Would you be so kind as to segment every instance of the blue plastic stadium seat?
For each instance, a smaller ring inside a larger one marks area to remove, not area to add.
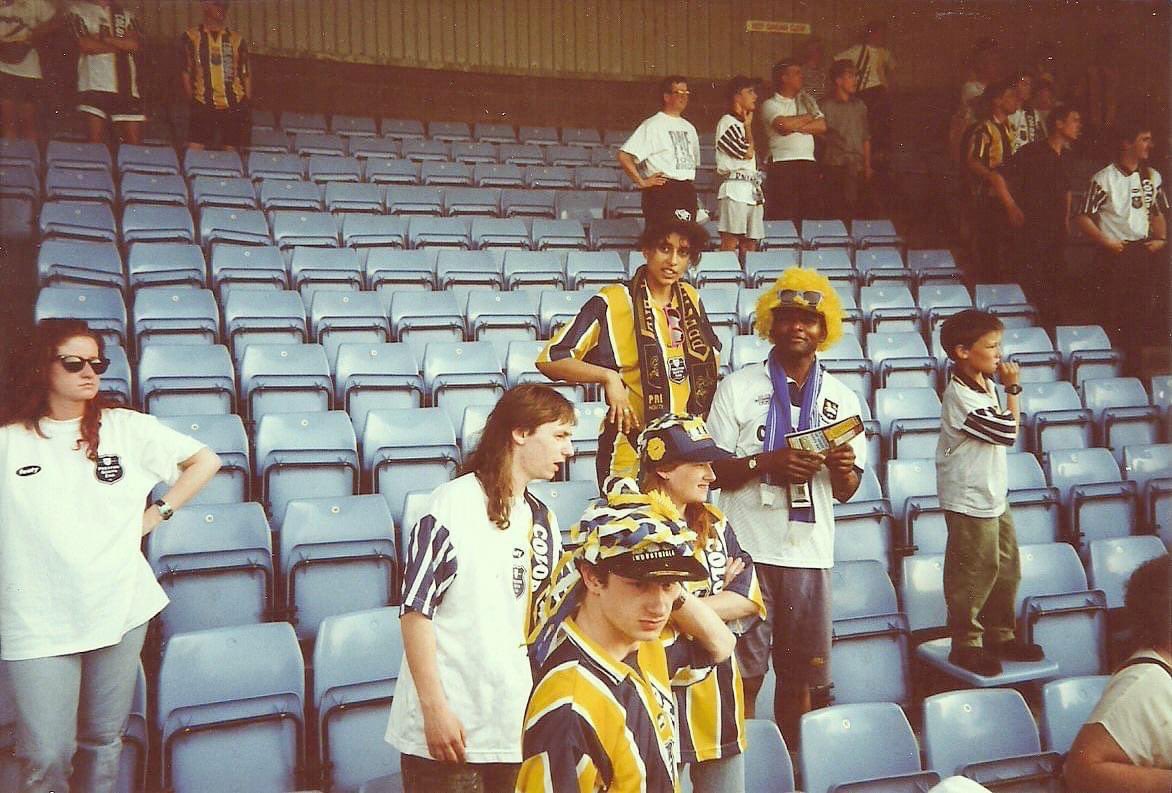
[[[383,607],[329,617],[322,621],[314,647],[313,700],[317,721],[318,749],[325,773],[324,783],[329,790],[354,790],[364,782],[394,773],[399,766],[399,752],[383,740],[387,721],[403,659],[403,644],[397,608]]]
[[[115,241],[117,237],[117,230],[113,213],[107,204],[70,201],[47,201],[41,207],[39,218],[39,228],[42,239],[60,238],[97,241]]]
[[[618,169],[611,167],[589,166],[578,166],[574,171],[574,184],[577,189],[589,191],[612,190],[622,190],[622,178]]]
[[[27,241],[33,239],[36,227],[34,223],[34,200],[23,197],[0,196],[0,237],[7,239]]]
[[[502,249],[529,250],[529,232],[522,220],[514,218],[510,219],[490,217],[474,217],[471,224],[471,236],[473,246],[478,249]]]
[[[804,246],[809,248],[849,246],[852,240],[841,220],[802,220],[801,225],[801,238]]]
[[[326,210],[333,213],[370,213],[380,216],[384,209],[384,193],[378,185],[365,183],[357,184],[335,181],[326,183],[324,201]]]
[[[366,288],[377,291],[384,295],[390,295],[392,291],[419,290],[431,291],[435,283],[436,263],[439,252],[438,248],[411,250],[402,250],[391,247],[374,245],[365,255]],[[406,237],[407,221],[401,219],[403,232]]]
[[[68,285],[68,286],[44,286],[38,293],[33,315],[36,322],[46,319],[74,318],[86,321],[91,329],[100,332],[106,342],[126,346],[127,313],[120,289],[106,287],[96,288]]]
[[[699,262],[689,271],[689,275],[696,286],[701,287],[718,284],[728,284],[734,286],[744,285],[745,277],[736,253],[732,251],[706,251],[701,253]]]
[[[464,312],[459,308],[455,296],[448,292],[394,291],[391,295],[389,306],[389,317],[393,335],[396,340],[410,344],[418,359],[422,360],[424,349],[429,342],[442,341],[454,342],[464,339]]]
[[[582,224],[575,220],[563,220],[535,219],[532,224],[531,236],[533,250],[566,249],[587,250],[589,246]]]
[[[405,248],[407,243],[407,223],[406,219],[380,215],[349,213],[342,218],[341,234],[343,246],[357,249],[378,247],[387,248]]]
[[[284,290],[288,287],[287,266],[279,250],[273,245],[260,246],[219,243],[212,248],[210,266],[213,290],[218,293],[223,303],[227,286],[260,289]]]
[[[889,247],[875,247],[855,251],[855,265],[860,279],[867,285],[883,284],[913,286],[916,277],[905,265],[901,251],[897,248]]]
[[[328,359],[332,362],[336,359],[338,346],[347,342],[370,344],[386,342],[389,337],[389,324],[382,304],[377,295],[371,292],[327,291],[323,290],[315,293],[310,305],[310,323],[312,338],[324,347]]]
[[[380,131],[383,136],[398,140],[416,140],[425,138],[425,133],[422,123],[417,120],[409,120],[389,118],[382,118],[380,124]]]
[[[1139,496],[1144,507],[1144,524],[1149,530],[1158,534],[1168,547],[1172,549],[1172,443],[1124,447],[1124,472],[1127,479],[1136,482]]]
[[[279,571],[287,614],[301,640],[313,640],[323,619],[339,614],[390,605],[396,598],[396,557],[393,520],[386,503],[380,495],[357,495],[341,497],[294,499],[288,502],[281,528]]]
[[[497,146],[491,142],[457,142],[452,144],[450,153],[453,161],[473,166],[479,163],[496,163],[499,159]]]
[[[908,642],[909,630],[906,617],[899,612],[895,591],[886,572],[886,565],[876,560],[837,561],[832,573],[832,637],[831,664],[834,701],[839,704],[862,702],[908,702],[911,697]]]
[[[1021,694],[1011,689],[953,691],[928,697],[924,702],[924,738],[925,764],[945,777],[958,774],[978,782],[1003,781],[1030,776],[1041,777],[1033,782],[1039,785],[1044,778],[1057,779],[1061,773],[1061,758],[1055,753],[1042,753],[1037,726]]]
[[[761,719],[749,719],[745,723],[747,748],[745,755],[745,778],[746,790],[763,791],[773,791],[784,793],[795,790],[793,770],[789,752],[778,728],[772,721]]]
[[[100,143],[86,143],[54,140],[49,142],[46,150],[45,165],[49,168],[56,166],[77,169],[110,171],[113,163],[109,148],[105,145]]]
[[[1109,450],[1101,448],[1052,451],[1046,456],[1045,465],[1050,483],[1060,492],[1072,541],[1083,551],[1092,540],[1127,536],[1134,533],[1137,522],[1137,483],[1122,480],[1119,467]]]
[[[254,126],[245,150],[250,153],[254,152],[269,153],[288,153],[290,144],[289,136],[284,130],[259,128]]]
[[[415,216],[410,219],[408,230],[411,246],[415,248],[432,247],[466,249],[470,249],[472,245],[469,220],[464,218]]]
[[[524,185],[524,175],[520,166],[510,163],[491,163],[484,162],[474,164],[473,173],[473,181],[477,186],[485,188],[516,188]]]
[[[419,490],[430,490],[452,479],[460,460],[455,431],[448,413],[441,408],[413,408],[409,409],[379,409],[368,412],[362,435],[363,470],[371,483],[372,492],[379,493],[387,502],[396,525],[405,526],[404,509],[406,494]]]
[[[143,287],[166,286],[186,286],[200,288],[205,285],[207,268],[203,252],[196,244],[184,242],[139,242],[131,245],[127,259],[128,283],[131,290]]]
[[[44,190],[46,200],[67,200],[85,202],[97,202],[113,205],[115,201],[115,185],[110,173],[105,170],[89,170],[55,167],[50,167],[45,177]]]
[[[300,180],[305,178],[305,164],[301,157],[295,154],[286,153],[258,152],[249,153],[247,162],[249,178],[254,182],[272,180]]]
[[[230,243],[248,245],[269,245],[273,242],[266,219],[259,210],[246,210],[219,208],[206,208],[200,213],[199,232],[199,243],[206,249],[210,250],[215,243]]]
[[[296,788],[304,749],[304,662],[292,627],[286,623],[264,623],[180,634],[173,637],[164,650],[159,675],[156,719],[162,742],[160,755],[164,787],[179,793],[201,790],[287,791]]]
[[[297,292],[234,288],[229,290],[222,306],[224,323],[223,335],[238,362],[249,343],[274,343],[297,344],[308,339],[305,306]]]
[[[1053,382],[1060,378],[1060,356],[1053,348],[1050,338],[1045,329],[1036,327],[1006,328],[1002,340],[1002,355],[1007,359],[1018,363],[1021,368],[1022,382]]]
[[[892,221],[885,219],[856,219],[851,222],[850,232],[853,244],[860,249],[878,246],[886,246],[903,247],[905,243],[898,233]]]
[[[386,188],[385,198],[388,213],[394,215],[411,215],[440,216],[443,211],[443,192],[434,187],[399,185],[393,185]]]
[[[602,140],[597,129],[590,128],[566,127],[561,130],[561,139],[564,144],[588,147],[597,147],[602,145]]]
[[[1060,500],[1057,490],[1048,486],[1043,470],[1034,454],[1010,452],[1007,456],[1009,498],[1019,545],[1057,542],[1060,534]]]
[[[220,338],[219,310],[211,290],[160,286],[141,289],[136,292],[133,305],[133,326],[137,349],[142,350],[150,344],[216,344]]]
[[[772,347],[772,343],[757,336],[739,336],[733,340],[732,350],[729,356],[729,362],[733,371],[748,365],[765,361]]]
[[[614,219],[627,218],[638,218],[642,217],[641,198],[639,194],[631,192],[616,192],[612,191],[607,193],[605,217]]]
[[[473,341],[489,341],[496,347],[498,358],[503,362],[507,354],[508,345],[514,341],[526,341],[539,339],[540,333],[538,310],[538,295],[532,289],[513,292],[504,292],[481,290],[472,290],[468,292],[466,318],[469,339]]]
[[[370,158],[365,161],[365,175],[368,182],[381,185],[394,185],[407,186],[419,184],[419,167],[418,163],[405,159],[389,158]]]
[[[270,213],[274,243],[282,250],[298,246],[327,247],[338,247],[340,243],[340,231],[338,221],[329,212],[295,211],[285,210]]]
[[[164,643],[177,633],[260,623],[268,618],[271,605],[273,578],[273,564],[269,525],[259,504],[253,503],[191,505],[177,511],[171,520],[159,525],[146,539],[146,556],[156,577],[171,601],[158,620]]]
[[[466,141],[471,139],[471,134],[467,123],[460,122],[431,121],[428,125],[428,135],[433,140],[449,142],[456,141]]]
[[[311,182],[302,180],[283,180],[269,179],[262,182],[260,188],[260,205],[266,212],[278,210],[292,210],[321,211],[324,205],[322,191],[319,186]]]
[[[1144,535],[1130,537],[1096,540],[1089,545],[1089,563],[1087,567],[1090,588],[1103,590],[1108,608],[1114,609],[1123,608],[1126,585],[1135,569],[1144,563],[1167,553],[1162,540],[1157,536]]]
[[[333,115],[330,120],[330,129],[334,134],[342,136],[352,141],[354,138],[373,137],[378,134],[374,118],[343,115]]]
[[[158,417],[162,424],[198,440],[218,455],[222,465],[211,481],[186,503],[188,507],[209,504],[231,504],[249,501],[251,469],[248,440],[243,423],[238,415],[186,414]],[[151,498],[161,498],[167,486],[161,483]]]
[[[541,480],[530,483],[529,491],[553,511],[563,537],[568,537],[571,530],[580,520],[588,505],[599,496],[596,481],[592,479],[558,482]]]
[[[341,136],[319,133],[311,133],[306,132],[295,134],[293,140],[293,151],[303,158],[310,158],[314,156],[329,156],[344,157],[346,153],[346,146],[345,141]]]
[[[1113,349],[1111,342],[1103,328],[1097,325],[1085,326],[1058,326],[1055,330],[1055,347],[1061,355],[1067,378],[1078,388],[1083,380],[1093,378],[1116,377],[1121,375],[1121,355]]]
[[[323,248],[300,246],[293,249],[290,265],[290,286],[301,294],[306,304],[310,304],[316,294],[322,291],[359,291],[364,283],[363,267],[359,253],[353,248]]]
[[[320,184],[358,182],[362,180],[363,168],[362,163],[355,157],[329,156],[321,154],[316,154],[309,157],[308,166],[308,177],[313,183]]]
[[[494,346],[488,342],[430,342],[426,347],[421,362],[424,385],[430,406],[444,408],[454,427],[462,420],[464,408],[471,404],[494,403],[506,389],[502,365]]]
[[[940,431],[941,401],[933,388],[880,388],[875,393],[875,415],[886,443],[888,459],[897,458],[934,458]]]
[[[184,174],[189,180],[198,176],[231,177],[243,176],[244,171],[240,156],[236,152],[230,151],[195,150],[189,149],[184,156]]]
[[[804,790],[814,793],[828,793],[833,790],[869,791],[892,790],[925,790],[940,780],[938,774],[921,768],[918,743],[905,715],[897,704],[875,702],[838,705],[804,714],[800,722],[801,739],[799,757]]]
[[[254,130],[272,130],[278,128],[276,116],[272,111],[260,108],[253,108],[251,111],[251,125]]]
[[[1107,653],[1107,603],[1105,594],[1100,590],[1088,589],[1084,568],[1073,548],[1065,543],[1020,546],[1022,577],[1015,597],[1019,618],[1018,632],[1022,639],[1043,646],[1047,660],[1058,664],[1057,673],[1051,677],[1102,673],[1106,671]]]
[[[879,386],[935,387],[936,359],[930,355],[921,334],[912,332],[872,332],[865,335],[865,352],[872,365]]]
[[[438,187],[449,186],[469,186],[473,185],[472,176],[472,170],[465,163],[457,162],[425,161],[420,164],[420,182],[425,185]]]
[[[591,248],[598,251],[609,250],[627,250],[636,247],[641,230],[641,225],[639,221],[631,216],[622,218],[605,218],[594,220],[589,224],[589,236]]]
[[[192,180],[191,188],[193,203],[197,208],[210,207],[231,207],[245,209],[254,209],[259,205],[253,183],[243,177],[222,177],[200,176]]]
[[[519,126],[517,138],[522,144],[530,144],[544,146],[555,145],[559,142],[559,138],[556,128],[551,126]]]
[[[335,405],[349,413],[360,435],[369,411],[378,408],[406,408],[419,407],[422,403],[423,384],[416,357],[408,345],[396,343],[363,343],[345,342],[337,347],[334,365]]]
[[[612,283],[624,281],[626,277],[626,269],[618,253],[612,250],[604,251],[569,251],[565,263],[567,285],[573,290],[594,289]]]
[[[349,148],[351,156],[361,161],[365,160],[388,159],[398,158],[401,153],[401,148],[399,142],[388,138],[363,136],[349,138]]]
[[[31,201],[38,201],[41,197],[41,186],[37,171],[34,165],[30,163],[6,162],[0,165],[0,196],[22,198]]]
[[[594,221],[604,218],[605,212],[606,194],[589,189],[559,191],[555,196],[555,213],[557,218],[577,220],[587,226],[588,235]]]
[[[110,367],[101,378],[100,393],[104,396],[115,399],[124,405],[133,405],[132,374],[130,364],[125,349],[115,344],[108,344],[103,352],[110,362]]]
[[[157,416],[194,415],[226,415],[233,412],[235,404],[235,374],[227,348],[221,345],[164,345],[152,344],[142,350],[137,369],[137,404],[145,411]]]
[[[505,288],[511,290],[534,289],[562,289],[566,286],[565,266],[559,252],[545,251],[530,251],[506,250],[503,262],[503,275]]]
[[[880,562],[886,570],[892,567],[895,538],[894,519],[889,501],[884,497],[874,468],[869,467],[864,470],[859,489],[849,502],[843,504],[835,503],[833,507],[836,525],[834,555],[836,561],[874,560]]]
[[[280,125],[287,133],[325,133],[327,128],[324,114],[304,112],[286,111],[280,115]]]
[[[522,167],[535,166],[541,166],[545,164],[545,154],[540,146],[511,143],[504,143],[499,148],[499,158],[501,163]]]
[[[525,217],[553,219],[556,215],[554,201],[554,191],[548,190],[506,188],[501,192],[501,212],[503,217]],[[576,247],[585,248],[585,239],[582,233],[581,244]],[[536,244],[534,248],[541,249]],[[575,239],[580,235],[575,234]]]
[[[256,425],[255,440],[254,472],[261,486],[261,500],[270,516],[279,523],[284,514],[287,502],[295,498],[334,497],[354,494],[357,490],[360,470],[354,429],[347,414],[341,411],[302,413],[271,413],[262,417]]]
[[[448,143],[440,140],[410,140],[403,142],[401,148],[404,158],[419,163],[430,161],[450,161],[450,147]]]
[[[469,215],[490,217],[497,217],[500,213],[500,190],[496,188],[468,187],[449,187],[443,191],[443,210],[445,214],[453,216]]]
[[[944,552],[947,538],[947,530],[936,492],[935,467],[933,459],[900,459],[887,462],[887,490],[891,503],[893,515],[904,529],[904,536],[910,545],[915,546],[917,554],[940,554]]]
[[[122,233],[121,238],[124,246],[129,246],[137,242],[162,241],[195,242],[195,230],[190,212],[184,207],[164,205],[132,204],[124,208],[121,220]]]
[[[784,270],[798,266],[799,252],[793,248],[780,248],[775,250],[750,252],[746,256],[745,265],[746,281],[747,285],[755,287],[769,287]],[[787,223],[790,221],[781,221]]]
[[[571,189],[575,187],[574,171],[569,168],[561,166],[532,165],[524,167],[525,185],[531,189]]]
[[[1047,751],[1057,752],[1064,755],[1068,752],[1078,732],[1101,698],[1110,677],[1106,675],[1089,675],[1063,678],[1045,683],[1042,688],[1042,706],[1040,726],[1042,744]]]
[[[1093,444],[1092,412],[1083,408],[1082,402],[1071,384],[1065,381],[1049,382],[1025,382],[1021,399],[1022,429],[1028,437],[1025,447],[1040,453],[1061,449],[1087,448]]]
[[[539,305],[539,313],[544,336],[550,337],[559,330],[562,325],[573,320],[584,305],[595,295],[590,291],[562,291],[544,290],[541,294]]]
[[[907,287],[902,285],[874,285],[861,287],[859,306],[870,328],[877,332],[917,332],[920,326],[920,313]]]
[[[120,188],[123,203],[141,203],[164,204],[186,207],[188,199],[187,185],[183,178],[177,175],[149,174],[131,173],[122,177]]]
[[[1159,440],[1160,422],[1157,408],[1150,404],[1148,395],[1139,378],[1100,378],[1084,380],[1081,385],[1083,403],[1092,412],[1097,428],[1097,437],[1101,444],[1111,449],[1117,461],[1122,461],[1124,447],[1128,445],[1151,444]]]
[[[261,344],[253,343],[245,349],[239,369],[239,386],[242,414],[254,422],[271,413],[298,413],[329,410],[333,387],[327,358],[323,346],[316,344]]]

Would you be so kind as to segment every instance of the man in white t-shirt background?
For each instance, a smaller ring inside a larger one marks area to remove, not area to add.
[[[769,149],[769,161],[765,186],[765,220],[793,220],[796,225],[804,218],[818,217],[820,206],[820,188],[815,159],[815,135],[823,135],[827,129],[826,121],[816,101],[803,91],[802,67],[795,59],[785,59],[773,66],[772,77],[776,93],[762,104],[761,111]]]
[[[834,554],[834,501],[845,503],[856,493],[867,454],[864,434],[824,454],[788,448],[784,436],[860,415],[859,399],[849,387],[821,368],[816,353],[830,348],[842,337],[844,312],[838,295],[827,278],[810,269],[790,268],[759,298],[756,315],[756,333],[774,344],[766,361],[748,365],[725,377],[718,387],[707,424],[717,445],[736,454],[736,459],[714,463],[720,504],[740,543],[754,561],[767,612],[766,620],[750,627],[738,642],[737,653],[744,680],[746,718],[755,716],[755,702],[771,660],[776,672],[774,718],[791,746],[796,745],[801,714],[829,704],[831,631],[830,571]]]
[[[75,2],[70,5],[71,20],[77,40],[78,52],[77,72],[78,110],[86,120],[88,140],[95,143],[105,142],[107,122],[112,124],[121,143],[141,144],[142,124],[146,119],[139,90],[137,56],[142,42],[137,17],[129,10],[108,0],[94,0],[90,2]]]
[[[662,110],[641,123],[619,150],[617,159],[626,174],[641,192],[643,217],[648,226],[656,227],[671,219],[695,222],[698,204],[694,183],[696,169],[700,161],[699,137],[695,127],[681,116],[688,104],[690,94],[686,77],[672,74],[661,81]]]
[[[720,210],[718,228],[721,234],[721,251],[738,251],[743,260],[744,253],[757,250],[758,241],[764,237],[763,217],[764,211],[760,176],[757,169],[756,152],[752,131],[753,116],[757,101],[756,80],[739,74],[729,82],[726,92],[730,110],[717,123],[715,141],[717,174],[721,179],[718,196]]]
[[[45,99],[45,83],[37,47],[42,40],[56,29],[62,20],[49,0],[0,0],[0,121],[5,139],[38,140],[37,108]]]

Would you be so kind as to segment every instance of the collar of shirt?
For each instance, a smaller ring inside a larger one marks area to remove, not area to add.
[[[983,388],[975,382],[966,377],[961,373],[954,371],[952,374],[952,379],[964,386],[978,393],[989,395],[990,392],[988,388]]]
[[[1118,161],[1114,161],[1112,164],[1118,169],[1123,176],[1128,178],[1138,172],[1139,168],[1132,170],[1128,170],[1123,164]]]
[[[572,642],[599,670],[607,676],[612,685],[616,685],[633,672],[630,666],[620,661],[615,661],[600,645],[584,634],[571,616],[565,620],[560,627],[566,639]]]

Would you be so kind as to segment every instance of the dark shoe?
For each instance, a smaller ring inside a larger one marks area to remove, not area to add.
[[[1002,666],[999,660],[990,654],[983,647],[963,646],[951,649],[948,662],[981,676],[990,677],[1001,674]]]
[[[986,642],[986,649],[988,653],[998,659],[1009,661],[1038,662],[1045,659],[1043,648],[1036,644],[1013,641],[1001,643]]]

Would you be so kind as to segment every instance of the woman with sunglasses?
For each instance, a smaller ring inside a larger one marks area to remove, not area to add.
[[[697,262],[708,241],[707,230],[695,223],[678,219],[645,228],[638,243],[646,261],[627,283],[608,284],[583,305],[577,316],[557,331],[535,362],[538,369],[552,380],[601,385],[609,409],[600,429],[597,458],[597,479],[600,486],[611,476],[636,478],[638,465],[634,442],[642,425],[668,412],[706,416],[714,396],[718,374],[720,343],[707,318],[696,289],[683,281],[689,267]]]
[[[192,497],[214,476],[221,463],[212,451],[144,414],[116,407],[100,393],[100,377],[108,367],[101,337],[79,320],[45,320],[36,327],[23,361],[18,362],[0,414],[0,654],[11,681],[17,720],[18,791],[28,793],[81,791],[99,793],[112,791],[118,774],[122,734],[130,709],[147,622],[168,603],[141,551],[141,539]],[[160,480],[172,484],[163,498],[146,507],[148,495]]]

